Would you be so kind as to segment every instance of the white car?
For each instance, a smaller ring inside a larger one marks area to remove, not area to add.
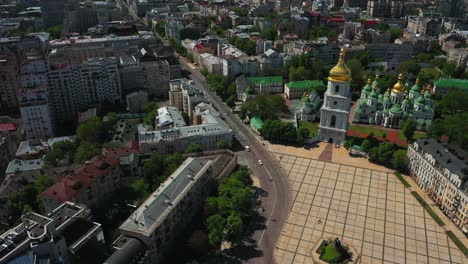
[[[245,149],[248,151],[250,151],[250,147],[249,146],[245,146]]]
[[[258,162],[260,165],[264,165],[263,164],[262,160],[258,160]]]

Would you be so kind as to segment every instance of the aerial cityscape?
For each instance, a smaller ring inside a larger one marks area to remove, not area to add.
[[[0,0],[0,264],[193,264],[244,263],[267,264],[468,263],[468,0],[29,0]]]

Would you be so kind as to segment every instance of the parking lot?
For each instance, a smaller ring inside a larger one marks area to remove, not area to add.
[[[325,237],[339,238],[345,243],[355,248],[360,255],[359,263],[468,263],[462,253],[452,241],[397,178],[391,173],[288,155],[275,154],[289,178],[293,194],[293,205],[286,225],[283,230],[275,251],[275,258],[278,263],[312,263],[311,252],[312,248]]]

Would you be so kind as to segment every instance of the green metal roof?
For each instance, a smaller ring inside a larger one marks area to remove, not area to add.
[[[269,76],[267,77],[249,77],[245,78],[250,82],[251,85],[267,85],[280,82],[282,83],[283,81],[283,77],[281,76]]]
[[[468,80],[464,79],[439,79],[441,80],[434,81],[435,86],[445,87],[454,88],[464,89],[468,89]]]
[[[263,122],[260,117],[255,116],[251,118],[250,117],[250,122],[252,126],[253,126],[258,130],[262,128],[264,123]]]
[[[320,86],[324,86],[323,82],[320,80],[305,80],[303,81],[295,81],[287,83],[286,86],[290,89],[300,89],[315,88]]]

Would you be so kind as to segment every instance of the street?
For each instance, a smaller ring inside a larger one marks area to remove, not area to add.
[[[196,85],[204,90],[206,95],[211,101],[216,109],[225,117],[225,121],[230,127],[234,131],[234,135],[243,146],[249,145],[252,152],[246,152],[254,162],[251,168],[260,180],[260,185],[266,195],[262,196],[261,200],[264,211],[262,214],[265,218],[265,230],[256,230],[251,238],[255,240],[260,251],[262,251],[262,256],[254,258],[248,260],[249,263],[274,263],[274,252],[276,244],[289,213],[291,205],[291,193],[287,176],[284,173],[279,164],[258,139],[252,130],[241,122],[239,118],[232,114],[232,110],[215,95],[211,90],[205,79],[197,69],[188,65],[188,61],[184,57],[180,56],[180,60],[183,68],[191,73],[190,77],[196,84]],[[257,160],[262,160],[263,165],[258,164]]]

